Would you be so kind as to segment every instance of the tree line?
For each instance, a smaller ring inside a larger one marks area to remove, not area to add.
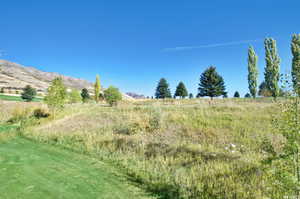
[[[284,90],[280,88],[279,83],[281,75],[280,72],[280,64],[281,60],[278,53],[276,42],[273,38],[267,38],[264,40],[265,56],[265,60],[266,64],[264,70],[264,80],[258,87],[258,77],[259,73],[258,68],[258,57],[253,47],[251,45],[248,49],[248,85],[249,93],[246,93],[245,98],[249,98],[251,97],[256,98],[257,96],[272,97],[276,100],[277,97],[286,95],[287,94]],[[201,74],[198,86],[198,93],[196,97],[210,97],[210,98],[222,96],[226,99],[227,95],[225,84],[222,76],[218,74],[215,66],[210,66]],[[291,46],[291,50],[293,58],[292,60],[291,77],[294,91],[298,94],[300,94],[300,34],[294,34],[292,37]],[[155,96],[157,99],[170,98],[172,97],[168,84],[165,78],[161,78],[156,88]],[[183,82],[180,82],[177,87],[173,98],[179,97],[184,98],[188,96],[186,87]],[[240,95],[236,90],[233,96],[239,99]],[[189,97],[191,98],[194,96],[190,92]]]
[[[111,86],[106,89],[101,88],[100,79],[99,75],[96,75],[96,80],[94,84],[94,93],[93,98],[90,94],[90,92],[87,88],[83,88],[80,93],[77,89],[73,89],[68,93],[67,88],[63,83],[63,79],[60,77],[53,79],[49,87],[48,87],[46,96],[44,98],[44,102],[50,107],[55,109],[64,107],[65,103],[76,103],[81,102],[86,103],[90,101],[94,101],[97,103],[100,101],[105,101],[111,106],[115,105],[122,99],[122,95],[118,88]],[[35,88],[28,85],[22,90],[24,91],[20,94],[22,99],[28,102],[32,101],[35,97],[37,93]]]

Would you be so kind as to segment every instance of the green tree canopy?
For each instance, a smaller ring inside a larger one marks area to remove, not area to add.
[[[81,92],[81,96],[82,100],[84,103],[88,101],[90,98],[89,92],[88,89],[84,88],[83,88]]]
[[[117,104],[121,99],[122,101],[122,94],[120,93],[118,88],[111,86],[105,90],[104,93],[104,97],[107,102],[111,106],[117,105]]]
[[[291,49],[293,57],[292,62],[292,70],[291,72],[293,85],[295,92],[298,95],[300,95],[300,34],[294,34],[292,37]]]
[[[172,96],[169,88],[169,84],[167,82],[165,78],[161,78],[157,86],[155,94],[155,97],[158,99],[171,98]]]
[[[248,93],[246,93],[244,97],[247,98],[251,98],[251,95]]]
[[[258,58],[252,46],[250,46],[248,50],[248,87],[250,92],[254,99],[256,96],[257,91],[257,87],[258,69],[257,64]]]
[[[191,92],[189,95],[189,99],[192,99],[193,98],[193,94]]]
[[[266,38],[264,43],[265,45],[265,56],[266,64],[265,71],[264,76],[265,74],[265,80],[266,86],[271,93],[271,94],[276,100],[276,96],[277,98],[279,94],[279,86],[278,84],[280,76],[279,72],[280,68],[280,59],[277,50],[276,42],[274,39],[270,38]]]
[[[74,89],[72,89],[72,90],[68,95],[68,99],[69,103],[77,103],[81,101],[82,99],[82,98],[78,90]]]
[[[234,98],[240,98],[240,95],[238,91],[237,90],[234,94]]]
[[[179,82],[179,83],[176,89],[175,93],[175,97],[177,97],[177,96],[182,98],[186,98],[184,97],[188,96],[188,92],[183,82]]]
[[[66,102],[67,98],[67,93],[66,88],[61,77],[57,77],[52,81],[50,86],[48,89],[46,97],[44,99],[45,103],[51,108],[63,108]]]
[[[225,88],[224,81],[222,77],[217,72],[215,67],[211,66],[208,68],[201,74],[197,97],[202,97],[207,96],[211,98],[216,97],[223,95],[226,93]]]
[[[99,101],[101,87],[100,83],[100,79],[99,75],[96,75],[96,81],[94,85],[94,89],[95,95],[94,97],[96,102],[98,103]]]
[[[21,95],[21,98],[26,101],[29,102],[33,100],[37,93],[35,88],[33,88],[29,85],[27,85],[24,89]]]

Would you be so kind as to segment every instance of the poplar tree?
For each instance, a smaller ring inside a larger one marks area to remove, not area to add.
[[[252,46],[250,46],[248,50],[248,87],[251,94],[253,98],[256,98],[257,88],[258,69],[257,64],[258,58]]]
[[[96,75],[96,81],[94,85],[94,89],[95,95],[94,97],[96,102],[98,103],[99,102],[99,98],[101,86],[100,83],[100,79],[99,75]]]
[[[264,43],[265,45],[265,56],[266,64],[264,76],[265,76],[265,81],[267,89],[271,92],[272,97],[275,99],[278,97],[279,93],[279,86],[278,84],[280,76],[279,71],[280,73],[280,58],[277,51],[276,42],[274,39],[270,38],[266,38]]]
[[[291,49],[293,57],[292,62],[292,69],[291,73],[294,90],[297,95],[300,95],[300,58],[300,34],[294,34],[292,37]]]

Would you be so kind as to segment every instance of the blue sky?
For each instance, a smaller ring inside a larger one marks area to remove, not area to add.
[[[154,0],[150,1],[142,0],[112,0],[108,1],[98,0],[54,0],[50,1],[30,0],[10,0],[1,2],[0,23],[1,30],[0,43],[0,48],[3,53],[1,59],[5,59],[25,65],[33,66],[45,71],[57,72],[67,75],[94,81],[96,73],[100,75],[102,84],[106,87],[113,85],[118,87],[124,92],[130,91],[151,96],[154,92],[158,80],[162,77],[167,78],[173,93],[179,81],[183,81],[190,92],[196,94],[200,75],[210,65],[216,66],[218,71],[224,78],[230,97],[237,89],[243,96],[247,91],[247,49],[249,45],[253,45],[259,57],[260,80],[263,80],[264,58],[263,38],[272,37],[277,40],[278,48],[282,60],[281,72],[289,71],[291,63],[290,42],[292,33],[300,33],[300,0],[254,0],[250,1],[234,0],[212,0],[208,1],[190,0],[186,1],[178,0]]]

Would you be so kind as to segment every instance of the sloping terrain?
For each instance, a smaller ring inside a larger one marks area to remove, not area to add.
[[[70,88],[80,89],[85,88],[92,89],[92,83],[88,82],[88,81],[77,78],[70,77],[51,72],[44,72],[36,69],[32,67],[27,67],[11,62],[4,60],[0,60],[0,87],[23,88],[27,85],[30,85],[35,88],[39,90],[44,91],[48,88],[49,84],[54,78],[58,77],[62,77],[65,85]]]
[[[93,90],[93,84],[85,80],[78,78],[71,77],[52,72],[47,72],[41,71],[33,67],[29,67],[25,66],[5,60],[0,60],[0,88],[4,88],[8,92],[16,93],[14,91],[21,91],[27,84],[37,89],[39,93],[45,93],[51,82],[54,78],[59,77],[63,79],[65,85],[69,88],[80,90],[86,88],[92,92]],[[132,100],[133,98],[123,93],[123,98],[127,100]]]

